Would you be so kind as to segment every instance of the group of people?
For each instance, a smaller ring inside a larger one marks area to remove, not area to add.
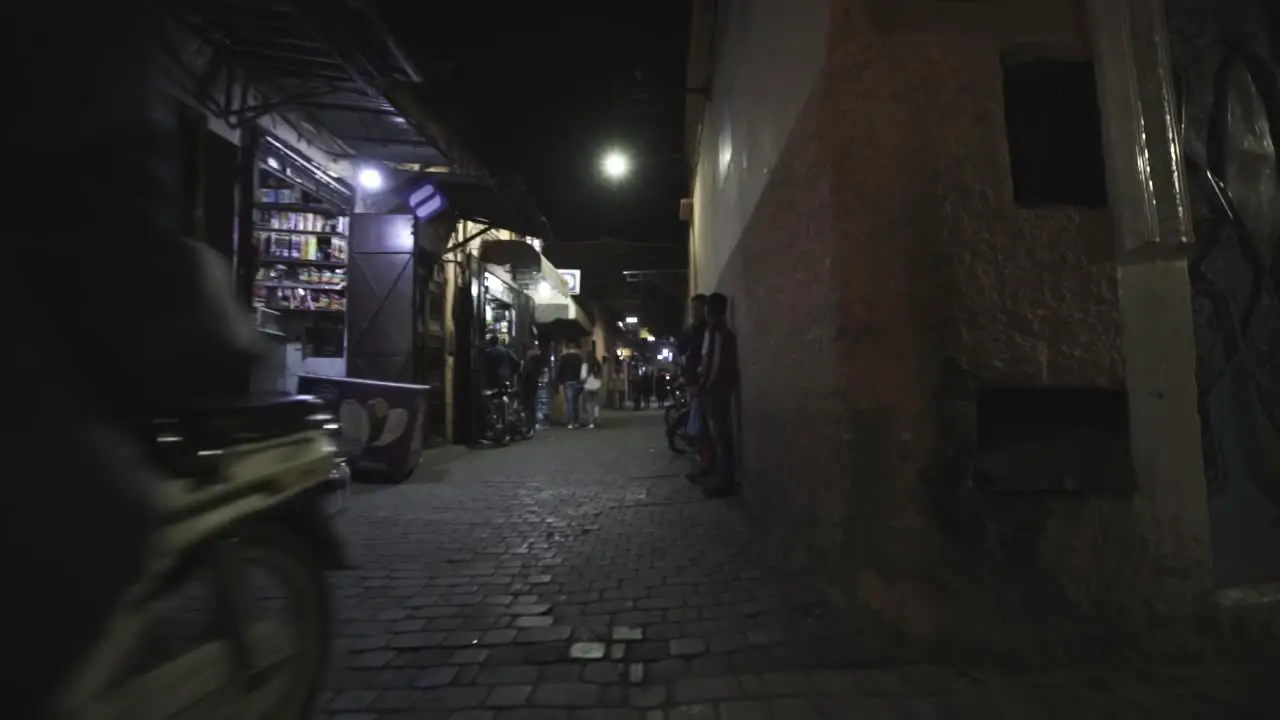
[[[564,391],[567,425],[571,430],[584,425],[584,408],[586,428],[595,428],[599,420],[605,388],[605,370],[601,361],[593,356],[584,358],[576,344],[570,344],[560,356],[555,377],[556,386]],[[535,408],[539,381],[546,364],[541,349],[534,344],[522,359],[502,342],[498,336],[490,335],[483,356],[484,373],[488,387],[494,388],[507,386],[518,387],[525,408]]]
[[[632,394],[631,400],[635,411],[649,408],[656,399],[658,409],[663,408],[671,393],[671,388],[667,377],[651,371],[635,377],[633,386],[635,390]]]
[[[586,427],[595,429],[599,421],[605,382],[605,373],[603,365],[599,359],[592,355],[584,359],[576,345],[570,345],[560,357],[556,375],[556,384],[563,388],[566,407],[566,424],[569,429],[574,429],[583,425],[583,410],[585,404],[586,416]]]
[[[698,294],[691,298],[691,324],[681,339],[678,349],[681,360],[683,378],[689,393],[690,405],[689,432],[695,439],[698,450],[696,468],[686,476],[690,481],[702,486],[704,494],[710,497],[723,497],[735,492],[732,400],[738,377],[736,337],[727,326],[728,298],[720,292],[708,295]]]

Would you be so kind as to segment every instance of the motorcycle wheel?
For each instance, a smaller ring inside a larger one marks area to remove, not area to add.
[[[672,423],[668,426],[667,433],[668,446],[673,453],[683,455],[689,452],[692,444],[687,435],[687,428],[689,417],[689,409],[682,409],[676,416]]]
[[[496,443],[501,447],[505,447],[510,445],[512,441],[512,435],[509,420],[507,416],[507,409],[504,403],[498,416],[498,418],[495,422],[497,426],[493,429],[493,433]]]
[[[230,571],[243,573],[250,568],[264,568],[283,585],[283,598],[290,605],[289,636],[292,651],[281,672],[254,669],[254,681],[245,691],[239,713],[234,716],[248,720],[308,720],[314,716],[316,703],[322,691],[330,654],[333,614],[331,593],[326,574],[315,556],[295,534],[274,524],[254,523],[238,531],[233,550],[234,563],[220,565],[217,571],[221,575]],[[243,624],[253,618],[236,617],[234,610],[226,619],[235,623],[242,637],[251,629]],[[245,578],[230,578],[232,587],[241,586]]]
[[[683,409],[679,404],[674,404],[664,409],[664,422],[666,427],[670,428],[678,415]]]

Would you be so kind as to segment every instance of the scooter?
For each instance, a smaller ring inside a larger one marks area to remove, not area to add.
[[[167,720],[179,718],[233,718],[237,720],[301,720],[311,717],[329,657],[332,610],[326,571],[346,566],[345,547],[330,522],[329,496],[344,482],[343,466],[335,463],[336,421],[314,397],[292,397],[204,408],[155,421],[154,451],[171,476],[158,490],[164,516],[144,577],[121,600],[103,638],[89,651],[56,696],[49,716],[58,720]],[[250,572],[260,570],[279,582],[270,600],[286,602],[289,612],[284,618],[257,618],[250,601]],[[160,634],[176,624],[186,642],[179,651],[164,647]]]
[[[536,425],[530,412],[526,410],[517,392],[507,383],[496,388],[492,388],[482,391],[486,410],[485,431],[488,440],[502,447],[509,445],[513,440],[524,440],[532,438],[536,431]]]
[[[485,420],[485,432],[488,440],[501,447],[505,447],[511,443],[513,435],[511,431],[512,403],[512,397],[508,387],[504,385],[494,388],[483,389],[482,394],[486,413]]]
[[[515,439],[524,440],[531,439],[536,433],[536,419],[532,408],[527,408],[519,393],[511,392],[510,399],[508,425],[511,434]]]

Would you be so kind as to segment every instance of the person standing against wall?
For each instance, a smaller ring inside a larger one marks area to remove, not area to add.
[[[711,474],[714,464],[714,446],[709,435],[704,429],[704,413],[699,394],[699,388],[703,348],[707,331],[707,295],[699,293],[690,298],[690,325],[682,336],[677,348],[681,363],[681,376],[689,401],[689,427],[694,430],[693,435],[697,452],[696,467],[685,477],[692,482],[700,482]]]
[[[703,346],[699,389],[707,430],[715,449],[714,468],[704,485],[704,494],[709,497],[723,497],[731,494],[735,491],[732,406],[733,394],[737,385],[738,369],[736,337],[727,325],[728,298],[720,293],[712,293],[707,299],[707,329]]]
[[[566,424],[569,429],[577,428],[580,423],[580,419],[582,387],[582,373],[584,366],[583,358],[579,353],[576,344],[569,344],[560,358],[557,373],[557,384],[563,387],[566,411]]]

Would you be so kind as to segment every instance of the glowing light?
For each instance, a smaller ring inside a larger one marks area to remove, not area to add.
[[[358,179],[361,186],[369,190],[379,190],[383,185],[383,176],[376,168],[364,168],[359,172]]]
[[[629,157],[618,151],[611,151],[606,153],[601,162],[601,170],[608,179],[615,180],[619,180],[629,176],[631,169],[631,161]]]

